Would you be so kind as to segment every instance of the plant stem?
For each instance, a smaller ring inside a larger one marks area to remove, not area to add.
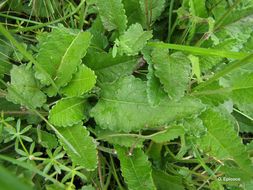
[[[63,21],[68,18],[72,16],[76,13],[77,13],[80,8],[81,10],[81,8],[85,2],[85,0],[82,0],[78,6],[77,6],[75,10],[67,15],[65,15],[65,16],[58,19],[50,22],[44,23],[29,27],[21,28],[13,30],[15,32],[24,32],[33,30],[38,29],[44,27],[51,27],[49,26],[60,22]]]
[[[25,57],[35,65],[39,68],[38,69],[42,71],[47,77],[50,81],[53,87],[58,91],[58,88],[54,82],[51,77],[41,66],[34,58],[33,55],[28,52],[8,31],[9,30],[5,29],[6,28],[1,25],[3,24],[0,24],[0,33],[1,33],[16,47],[20,52]]]
[[[171,0],[170,3],[169,12],[168,27],[168,33],[167,42],[169,43],[171,39],[172,33],[172,17],[173,11],[174,1],[176,0]]]
[[[185,51],[194,54],[198,55],[215,56],[230,58],[235,59],[241,59],[246,58],[244,57],[252,54],[241,52],[235,52],[219,50],[213,49],[196,47],[183,45],[174,44],[157,42],[150,42],[146,45],[153,47],[162,48],[172,49],[176,50]]]
[[[229,65],[222,70],[218,72],[215,74],[214,75],[211,79],[207,80],[207,81],[200,84],[196,87],[195,86],[194,90],[198,90],[207,86],[221,77],[222,77],[234,70],[242,66],[247,64],[252,61],[253,61],[253,53],[249,55],[244,58],[244,59],[237,61],[234,62],[229,64]]]
[[[236,9],[236,7],[241,1],[242,0],[237,0],[228,10],[225,14],[221,16],[221,17],[216,23],[216,25],[214,31],[221,27],[224,21],[230,14],[233,10],[235,7]]]
[[[118,185],[120,190],[124,190],[123,186],[121,184],[116,171],[113,159],[111,155],[110,156],[110,164],[111,162],[112,173]]]

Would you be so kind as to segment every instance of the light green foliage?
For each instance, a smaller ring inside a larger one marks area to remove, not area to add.
[[[7,99],[12,102],[26,106],[35,108],[40,107],[46,102],[46,95],[40,90],[40,86],[38,82],[36,80],[34,76],[34,73],[32,69],[25,65],[20,65],[22,66],[14,66],[11,71],[10,76],[11,74],[11,83],[8,89]]]
[[[148,158],[141,149],[136,149],[129,155],[128,149],[123,147],[115,146],[120,162],[120,163],[122,174],[128,186],[128,190],[140,190],[144,188],[148,190],[154,190],[156,189],[152,178],[151,173],[152,172],[150,163],[148,162]]]
[[[160,102],[163,98],[167,96],[165,92],[162,87],[162,85],[160,81],[155,75],[154,67],[151,55],[152,51],[152,49],[144,48],[142,52],[143,53],[143,57],[148,64],[147,84],[147,95],[149,103],[153,106],[155,106],[160,103]]]
[[[207,132],[205,136],[204,136],[198,140],[198,146],[208,154],[215,157],[223,162],[230,160],[237,164],[237,170],[243,171],[244,175],[244,178],[248,179],[252,177],[252,173],[253,169],[252,164],[246,151],[246,149],[238,137],[234,128],[233,123],[228,117],[216,110],[209,109],[201,115],[201,118],[205,127],[207,128]],[[229,167],[229,164],[224,166]]]
[[[112,82],[121,77],[125,75],[131,75],[136,67],[138,62],[138,58],[134,56],[121,56],[117,55],[117,56],[113,58],[111,53],[100,52],[96,51],[89,51],[84,59],[84,63],[90,68],[95,71],[95,75],[96,74],[98,78],[98,82],[103,83],[108,82]],[[95,57],[96,59],[93,58]]]
[[[73,163],[81,166],[88,170],[94,170],[97,166],[97,155],[96,144],[95,140],[91,137],[90,138],[89,133],[87,130],[84,126],[78,124],[70,127],[64,128],[60,128],[59,130],[62,135],[67,139],[76,150],[78,152],[73,152],[64,142],[60,141],[62,145],[73,162]]]
[[[68,98],[59,100],[52,108],[49,113],[49,121],[54,125],[58,127],[69,127],[73,125],[74,124],[80,123],[83,119],[86,119],[85,112],[85,100],[84,100],[81,98],[75,97],[71,97],[73,98]]]
[[[82,66],[79,66],[78,70],[74,75],[72,79],[65,88],[64,86],[61,91],[64,95],[69,96],[80,96],[87,92],[88,92],[95,86],[96,80],[96,76],[94,72],[86,66],[84,65],[80,65]]]
[[[99,15],[106,30],[110,31],[114,30],[118,30],[120,33],[124,32],[127,26],[127,16],[126,18],[124,7],[121,0],[109,0],[105,1],[97,0],[97,2],[96,4],[99,11]]]
[[[143,29],[141,25],[137,23],[132,25],[131,25],[126,32],[122,35],[115,41],[115,45],[114,48],[117,48],[117,52],[121,55],[125,54],[129,56],[132,55],[137,55],[139,51],[141,51],[146,44],[148,40],[152,38],[152,32],[150,31],[143,31]]]
[[[181,53],[176,53],[171,55],[170,56],[166,50],[163,50],[157,49],[152,52],[152,60],[154,64],[155,71],[155,75],[160,79],[160,81],[163,85],[164,89],[168,94],[171,99],[179,99],[184,96],[185,92],[188,88],[191,71],[190,62],[188,58],[183,54]]]
[[[46,85],[50,85],[50,79],[46,76],[44,72],[41,71],[40,67],[44,69],[49,75],[56,85],[59,88],[67,85],[71,80],[73,75],[77,70],[78,64],[79,66],[81,62],[81,58],[86,54],[86,51],[90,43],[91,37],[90,33],[72,30],[61,27],[55,29],[50,33],[44,39],[39,45],[39,52],[37,56],[37,61],[40,66],[41,67],[35,66],[36,72],[36,77],[40,80],[42,84]],[[55,95],[56,92],[52,92],[49,94]]]
[[[207,17],[207,13],[206,6],[205,7],[206,2],[205,1],[195,0],[189,0],[189,5],[191,13],[195,16],[202,17]]]
[[[190,117],[199,114],[205,107],[199,100],[188,97],[183,98],[179,101],[170,100],[167,98],[163,99],[160,105],[153,108],[148,102],[146,91],[146,84],[142,81],[133,77],[126,77],[119,80],[112,84],[104,84],[102,87],[102,93],[99,101],[96,106],[92,108],[90,115],[94,117],[97,123],[101,128],[114,130],[115,131],[124,131],[126,132],[157,127],[161,125],[166,124],[175,120],[179,120],[185,117]]]

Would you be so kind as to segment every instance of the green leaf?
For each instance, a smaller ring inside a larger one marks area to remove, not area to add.
[[[191,14],[193,14],[195,16],[201,17],[203,18],[208,16],[206,8],[206,1],[192,0],[189,1]]]
[[[201,56],[200,59],[200,67],[202,72],[205,72],[220,64],[224,62],[224,58],[215,56]],[[226,50],[228,51],[232,49],[235,44],[236,43],[234,39],[230,39],[226,40],[223,40],[225,41],[218,43],[220,44],[215,45],[212,47],[213,49],[222,50],[222,51]]]
[[[90,68],[95,71],[96,74],[100,83],[111,82],[112,82],[119,78],[123,76],[130,75],[131,75],[137,66],[138,60],[138,58],[134,56],[117,56],[113,58],[111,52],[107,53],[103,52],[91,51],[89,51],[84,59],[84,63]],[[96,59],[93,58],[96,57]]]
[[[123,0],[123,2],[127,17],[129,26],[136,23],[140,23],[143,27],[147,27],[146,26],[145,14],[144,16],[140,6],[139,1],[135,0]]]
[[[244,175],[244,180],[249,180],[252,176],[253,167],[246,150],[246,148],[242,143],[240,139],[237,135],[234,129],[234,123],[227,116],[223,114],[219,111],[213,109],[209,109],[204,112],[201,116],[204,125],[207,129],[207,132],[205,136],[203,136],[197,141],[200,148],[210,155],[213,156],[222,161],[225,162],[225,167],[230,168],[226,161],[235,161],[236,165],[234,169],[241,171],[243,171]],[[229,173],[226,175],[230,175],[233,173]]]
[[[191,68],[189,59],[183,54],[178,52],[171,55],[168,55],[167,50],[166,50],[157,49],[152,52],[152,58],[154,65],[155,71],[155,75],[159,78],[161,83],[163,84],[164,90],[168,93],[169,97],[175,99],[179,99],[184,96],[186,90],[187,90],[190,80]]]
[[[181,126],[171,125],[173,126],[169,126],[164,133],[160,133],[153,136],[152,136],[151,140],[157,143],[162,143],[167,142],[173,140],[177,138],[181,135],[184,135],[185,132],[183,127]]]
[[[40,143],[43,147],[47,148],[52,149],[57,147],[58,143],[56,136],[52,134],[45,131],[41,131],[43,130],[39,131],[38,138],[38,143]]]
[[[80,123],[81,121],[86,119],[85,112],[85,100],[81,98],[75,97],[71,97],[73,98],[68,98],[59,100],[56,104],[57,105],[53,106],[49,113],[49,122],[58,127],[69,127],[73,125],[74,124]]]
[[[185,189],[183,183],[182,177],[178,176],[176,176],[170,175],[164,172],[159,170],[153,169],[152,174],[154,180],[155,186],[156,186],[158,190],[183,190]]]
[[[240,73],[236,72],[231,77],[229,80],[230,85],[232,89],[232,93],[231,96],[234,103],[238,106],[240,110],[244,111],[246,113],[252,114],[253,108],[252,104],[253,100],[253,73],[251,72],[247,72],[249,73],[244,72]]]
[[[97,0],[97,2],[96,4],[99,11],[99,15],[106,30],[110,31],[114,30],[118,30],[120,33],[124,32],[127,26],[127,16],[126,18],[124,7],[121,0],[109,0],[105,1]]]
[[[155,188],[151,174],[151,165],[148,160],[148,158],[141,149],[135,149],[133,150],[132,155],[128,155],[129,151],[127,148],[123,148],[116,145],[116,149],[120,163],[122,174],[126,183],[127,183],[128,187],[129,190],[143,190],[141,189],[149,190],[153,190],[157,189]]]
[[[69,82],[67,86],[62,88],[61,91],[63,94],[70,97],[71,96],[80,96],[87,92],[88,92],[95,86],[96,80],[96,76],[94,72],[86,66],[84,65],[80,65],[77,72],[73,77],[72,80]]]
[[[40,48],[37,57],[37,61],[40,66],[35,65],[36,73],[36,78],[40,79],[41,83],[45,85],[49,85],[50,81],[40,69],[39,66],[45,70],[54,81],[58,88],[65,86],[72,78],[73,74],[77,71],[77,67],[81,64],[81,58],[85,56],[86,51],[89,46],[91,38],[91,34],[87,32],[79,32],[61,27],[55,29],[50,33],[46,36],[45,41],[42,40],[39,45]],[[53,96],[57,92],[52,92]]]
[[[73,146],[76,149],[77,153],[73,152],[61,139],[60,142],[66,151],[68,155],[71,159],[73,163],[84,167],[85,169],[90,170],[94,170],[97,166],[97,155],[96,144],[95,140],[91,137],[90,138],[89,133],[87,129],[81,125],[78,124],[71,127],[65,128],[60,128],[59,131]]]
[[[13,102],[14,103],[19,104],[30,107],[31,104],[34,108],[41,107],[46,101],[46,96],[40,89],[39,83],[35,79],[33,70],[25,65],[21,65],[19,66],[13,66],[12,70],[11,71],[11,83],[8,88],[8,93],[6,97],[8,100]],[[30,105],[26,105],[28,101]]]
[[[123,131],[127,132],[132,131],[136,131],[142,129],[154,128],[155,127],[172,122],[173,121],[192,116],[200,113],[205,107],[199,100],[188,97],[183,98],[179,101],[171,101],[166,98],[162,100],[160,105],[154,107],[150,105],[147,98],[146,89],[146,83],[136,78],[131,76],[122,78],[115,82],[111,84],[103,84],[101,91],[101,96],[99,101],[96,105],[91,111],[91,116],[95,118],[96,123],[102,128],[106,129],[110,129],[114,131]]]
[[[15,190],[19,189],[20,190],[32,190],[33,188],[29,185],[24,183],[16,176],[12,174],[9,170],[5,168],[0,165],[0,179],[1,189]]]
[[[152,38],[152,36],[153,36],[151,31],[143,31],[143,30],[142,26],[138,23],[131,25],[126,32],[122,35],[115,41],[115,45],[117,46],[118,51],[120,55],[125,54],[130,56],[131,55],[137,55],[139,51],[141,51],[146,44],[148,40]]]
[[[143,17],[148,21],[149,25],[156,21],[158,18],[162,13],[165,7],[165,0],[139,0],[140,5],[142,12]]]
[[[0,43],[1,41],[0,46],[0,78],[2,78],[4,74],[9,73],[10,69],[11,71],[12,66],[9,61],[11,53],[13,52],[13,49],[10,44],[1,38],[1,35],[0,37]]]
[[[155,106],[159,104],[161,100],[167,96],[167,95],[163,89],[159,79],[155,76],[154,68],[152,59],[151,55],[152,49],[150,48],[144,48],[142,52],[145,60],[148,64],[147,84],[147,95],[150,105]]]

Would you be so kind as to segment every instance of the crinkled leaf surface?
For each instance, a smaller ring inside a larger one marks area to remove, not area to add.
[[[51,78],[55,83],[58,88],[65,86],[69,83],[72,78],[73,74],[77,71],[77,67],[81,64],[81,59],[86,53],[86,51],[90,43],[91,38],[91,34],[87,32],[81,32],[83,31],[78,32],[74,30],[68,29],[61,27],[55,29],[50,33],[40,42],[39,47],[39,52],[37,56],[37,61],[40,67],[35,66],[36,72],[36,77],[40,80],[42,84],[49,85],[50,81],[43,71],[42,73],[40,68],[44,69],[45,72],[48,73]]]
[[[80,65],[82,66],[79,66],[77,73],[75,73],[72,79],[68,84],[68,85],[62,88],[61,91],[63,94],[70,97],[71,96],[80,96],[87,92],[89,92],[95,85],[96,81],[96,77],[95,73],[91,69],[84,65]]]
[[[110,129],[116,131],[123,131],[127,132],[150,128],[165,124],[175,120],[181,119],[185,117],[190,117],[194,115],[199,114],[205,107],[199,100],[189,97],[182,98],[180,101],[169,100],[168,98],[163,99],[160,105],[154,107],[149,104],[147,97],[146,88],[146,84],[145,82],[131,76],[122,78],[115,82],[111,84],[104,84],[101,88],[101,96],[99,101],[96,105],[91,111],[91,116],[95,118],[96,123],[102,128],[106,129]]]
[[[161,83],[163,84],[164,90],[168,93],[169,97],[173,98],[174,99],[178,99],[184,96],[186,90],[187,90],[189,83],[191,71],[190,61],[189,60],[184,54],[180,53],[175,53],[169,56],[166,50],[157,49],[152,52],[152,60],[154,64],[155,71],[155,75],[159,78]]]
[[[69,146],[65,144],[61,139],[60,142],[62,144],[68,155],[71,159],[73,163],[84,167],[85,169],[90,170],[94,170],[97,166],[97,155],[96,144],[95,140],[91,137],[90,138],[89,133],[87,129],[83,126],[78,124],[70,127],[64,128],[60,128],[59,131],[63,136],[63,137],[67,139],[77,152],[73,152],[73,150],[69,148]]]
[[[119,37],[119,39],[115,41],[118,50],[121,55],[123,54],[130,55],[137,55],[139,51],[143,50],[142,49],[146,44],[148,40],[152,38],[152,36],[153,36],[151,31],[144,31],[142,27],[139,23],[137,23],[132,25],[131,25],[125,33]]]
[[[240,139],[237,135],[234,129],[233,122],[224,114],[219,111],[211,109],[206,110],[201,116],[204,125],[207,129],[206,135],[202,137],[198,140],[198,146],[212,156],[213,156],[220,160],[233,160],[237,165],[237,170],[243,171],[244,175],[244,178],[249,179],[252,177],[252,173],[253,169],[252,164],[246,151],[246,147],[242,143]],[[227,167],[230,165],[224,165]]]
[[[150,190],[154,190],[156,189],[151,175],[152,170],[151,169],[151,165],[148,160],[148,158],[141,149],[134,149],[132,155],[128,155],[129,151],[127,148],[116,146],[116,149],[120,163],[122,174],[128,186],[128,190],[140,190],[145,189]]]
[[[127,16],[126,18],[124,7],[121,0],[109,0],[105,1],[97,0],[96,4],[99,11],[99,14],[101,19],[104,26],[108,31],[117,30],[121,33],[125,31],[127,24]]]
[[[148,64],[147,84],[147,95],[149,103],[153,106],[154,106],[158,105],[163,98],[167,95],[163,89],[162,85],[159,79],[155,76],[154,67],[151,55],[152,51],[152,49],[146,48],[144,48],[142,52],[145,60]]]
[[[25,65],[21,65],[19,66],[13,66],[13,67],[10,73],[11,75],[11,83],[9,87],[8,88],[8,93],[6,98],[14,103],[20,104],[28,107],[33,106],[33,108],[41,107],[46,101],[46,96],[40,89],[39,83],[35,79],[33,70]]]
[[[83,119],[86,119],[85,112],[85,101],[83,98],[75,97],[70,97],[72,98],[67,98],[59,100],[52,108],[49,113],[49,121],[54,125],[58,127],[69,127],[73,125],[74,124],[80,123]]]

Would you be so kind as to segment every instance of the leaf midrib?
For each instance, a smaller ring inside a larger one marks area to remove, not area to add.
[[[72,41],[66,50],[63,56],[62,56],[60,64],[57,66],[55,73],[54,79],[55,81],[58,75],[59,71],[64,63],[65,59],[65,58],[68,54],[71,48],[75,43],[76,41],[82,33],[83,32],[79,32]]]

